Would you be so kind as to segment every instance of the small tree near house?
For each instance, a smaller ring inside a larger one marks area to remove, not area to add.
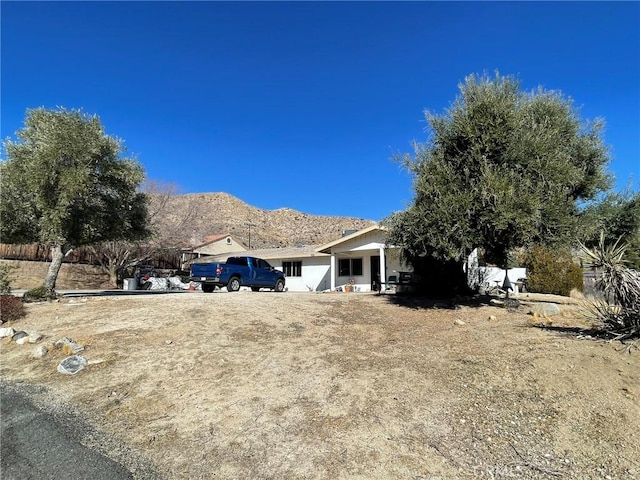
[[[135,242],[120,240],[110,240],[89,246],[89,250],[93,253],[98,264],[103,271],[109,275],[109,284],[113,287],[117,287],[123,271],[147,260],[145,253],[139,242]]]
[[[4,144],[6,158],[0,164],[2,187],[0,194],[0,233],[4,243],[20,243],[39,242],[51,245],[52,260],[42,286],[49,295],[53,295],[58,274],[64,257],[75,247],[113,240],[134,240],[148,236],[147,215],[147,197],[138,189],[144,177],[142,166],[132,158],[123,157],[124,148],[121,140],[106,134],[99,118],[77,110],[36,108],[27,111],[23,129],[16,132],[17,140],[7,140]]]
[[[181,247],[185,229],[189,228],[197,212],[195,198],[191,198],[176,207],[175,200],[178,195],[178,187],[174,184],[169,184],[157,181],[146,181],[141,187],[148,200],[148,222],[150,233],[145,239],[138,241],[114,240],[99,243],[89,247],[102,269],[109,275],[110,283],[113,287],[117,286],[125,271],[142,263],[154,263],[154,259],[161,255],[175,253]]]

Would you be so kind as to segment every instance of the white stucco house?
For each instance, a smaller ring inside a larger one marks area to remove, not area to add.
[[[386,245],[386,229],[378,224],[364,229],[349,233],[333,241],[323,245],[250,250],[239,253],[265,259],[274,267],[284,272],[286,276],[286,287],[288,291],[306,292],[311,291],[332,291],[349,289],[356,292],[368,292],[376,290],[374,283],[381,283],[383,289],[399,280],[402,273],[412,270],[400,262],[399,248]],[[232,253],[226,253],[210,257],[206,261],[223,261]]]
[[[383,291],[393,285],[395,289],[403,287],[403,282],[409,280],[413,268],[402,263],[399,247],[387,244],[387,229],[377,224],[361,230],[346,232],[339,238],[323,245],[246,250],[241,244],[236,245],[223,236],[214,240],[215,247],[224,250],[225,244],[233,248],[213,254],[207,247],[198,249],[200,253],[195,261],[216,262],[224,262],[229,255],[249,255],[267,260],[273,267],[286,273],[286,290],[295,292],[324,291],[342,291],[367,292],[376,291],[379,283]],[[475,287],[479,282],[487,285],[502,284],[506,274],[504,270],[494,267],[478,267],[477,251],[473,251],[466,266],[469,285]],[[521,268],[509,269],[508,274],[514,288],[514,293],[517,293],[517,281],[522,277],[526,277],[526,270]]]
[[[400,248],[388,245],[386,240],[387,232],[385,228],[379,225],[374,225],[344,236],[317,248],[317,252],[327,255],[329,259],[329,277],[330,289],[343,288],[349,285],[353,285],[354,290],[363,292],[375,290],[375,285],[380,283],[384,287],[399,280],[402,272],[410,272],[411,268],[403,264],[400,259]]]

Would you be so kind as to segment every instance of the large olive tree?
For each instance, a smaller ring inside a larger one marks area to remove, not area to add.
[[[49,293],[53,293],[58,273],[65,255],[74,247],[110,240],[133,240],[147,236],[147,198],[138,188],[145,176],[141,165],[132,158],[123,157],[124,150],[122,141],[106,134],[99,118],[76,110],[36,108],[27,111],[23,128],[16,132],[17,140],[8,139],[4,144],[6,158],[0,164],[1,184],[0,197],[0,233],[4,243],[40,242],[51,245],[52,261],[43,285]]]
[[[521,91],[519,84],[513,77],[468,76],[460,86],[460,94],[446,113],[439,115],[426,111],[429,136],[427,143],[415,143],[413,153],[400,158],[414,176],[415,199],[407,210],[393,215],[386,221],[390,226],[390,242],[402,247],[405,257],[417,268],[447,265],[459,273],[457,287],[464,284],[461,265],[473,248],[482,247],[488,261],[506,268],[509,253],[515,248],[536,244],[555,246],[575,240],[579,221],[579,204],[592,198],[609,185],[610,180],[605,170],[608,160],[608,152],[602,140],[602,122],[583,123],[571,101],[558,92],[539,89],[529,93]]]

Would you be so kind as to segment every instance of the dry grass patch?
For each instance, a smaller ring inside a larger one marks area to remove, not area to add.
[[[639,451],[640,433],[640,353],[628,354],[616,343],[579,339],[562,333],[533,327],[525,308],[515,313],[489,306],[448,309],[395,304],[390,297],[363,294],[231,293],[218,292],[75,299],[27,306],[28,313],[19,326],[46,334],[45,341],[67,336],[88,345],[84,353],[91,365],[74,377],[58,375],[55,370],[62,357],[56,350],[40,361],[30,358],[31,347],[1,344],[3,380],[24,381],[48,387],[60,401],[71,401],[96,427],[120,439],[149,458],[163,478],[344,479],[601,478],[640,478]],[[562,317],[554,317],[554,325],[573,327],[582,325],[568,304]]]

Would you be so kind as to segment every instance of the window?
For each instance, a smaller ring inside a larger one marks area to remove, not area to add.
[[[248,264],[247,257],[229,257],[226,262],[228,264],[244,266],[248,266]]]
[[[262,259],[258,259],[258,267],[263,269],[270,270],[272,269],[271,265],[266,261]]]
[[[302,263],[301,261],[283,261],[282,266],[283,264],[283,271],[286,277],[301,277]]]
[[[362,258],[344,258],[338,260],[338,266],[339,276],[362,276],[363,272],[363,262]]]

